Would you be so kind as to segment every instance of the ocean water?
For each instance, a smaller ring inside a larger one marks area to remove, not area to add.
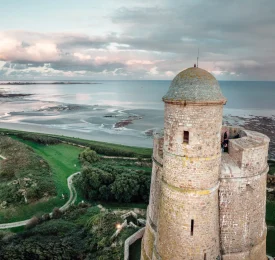
[[[152,147],[152,138],[149,133],[163,129],[163,115],[164,105],[161,97],[167,92],[171,81],[141,81],[97,81],[92,84],[88,81],[81,81],[82,84],[45,84],[53,82],[34,82],[40,84],[32,85],[4,85],[0,85],[0,93],[27,94],[32,94],[31,96],[11,98],[0,98],[0,127],[10,127],[16,129],[32,130],[51,133],[64,134],[77,137],[136,146]],[[265,116],[270,117],[275,115],[275,82],[221,81],[220,85],[224,95],[227,99],[227,103],[224,108],[224,114],[231,116]]]

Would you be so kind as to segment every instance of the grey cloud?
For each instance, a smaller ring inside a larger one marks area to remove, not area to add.
[[[63,61],[59,61],[50,63],[49,67],[55,69],[55,70],[68,71],[84,71],[97,72],[108,71],[112,71],[119,68],[123,68],[126,66],[122,63],[114,62],[108,62],[101,64],[97,64],[90,62],[83,62],[71,61],[61,60]]]
[[[213,0],[209,1],[201,0],[170,1],[166,0],[158,0],[158,6],[150,5],[150,1],[142,6],[129,8],[121,7],[114,12],[110,20],[120,28],[120,32],[111,32],[104,36],[91,36],[83,34],[63,33],[44,34],[40,33],[16,31],[8,33],[21,41],[22,48],[28,48],[42,39],[54,42],[57,47],[59,57],[55,60],[36,62],[30,57],[6,63],[4,67],[19,70],[27,68],[44,67],[47,62],[49,68],[62,71],[86,71],[90,72],[111,71],[116,71],[131,77],[142,77],[147,74],[149,69],[155,66],[160,74],[169,71],[176,72],[185,67],[191,66],[196,60],[197,48],[200,47],[200,65],[205,66],[210,66],[213,70],[217,70],[237,73],[245,79],[275,79],[273,75],[275,68],[275,54],[274,50],[275,42],[275,0],[257,0],[241,1]],[[147,59],[156,61],[154,65],[142,68],[136,67],[128,68],[124,60],[112,62],[97,63],[92,58],[86,61],[77,59],[72,53],[78,52],[84,55],[89,55],[89,49],[97,50],[106,50],[107,56],[110,43],[118,43],[117,49],[132,51],[133,60],[139,58],[137,51],[146,51]]]
[[[112,20],[124,29],[122,36],[124,42],[129,44],[132,48],[171,53],[175,54],[174,58],[182,60],[183,65],[187,61],[194,61],[196,56],[196,49],[200,46],[202,62],[212,62],[227,61],[230,66],[216,67],[225,70],[231,69],[238,70],[242,74],[250,75],[254,73],[260,77],[264,77],[268,74],[268,79],[273,77],[265,71],[275,70],[275,66],[272,62],[275,58],[274,48],[275,42],[275,3],[273,0],[229,1],[221,0],[201,1],[177,1],[163,1],[159,7],[129,8],[120,8],[114,14]],[[247,60],[261,64],[252,66],[237,65],[240,60]],[[167,65],[162,64],[166,69]],[[176,68],[173,64],[171,68]],[[168,64],[172,62],[166,61]]]

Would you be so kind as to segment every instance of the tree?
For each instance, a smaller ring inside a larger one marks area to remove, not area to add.
[[[132,198],[137,195],[138,195],[139,188],[139,184],[136,178],[133,176],[126,174],[121,174],[117,176],[115,181],[111,186],[111,191],[113,194],[116,200],[118,200],[120,202],[131,202]]]
[[[100,160],[100,158],[97,153],[93,150],[89,149],[91,148],[86,148],[80,155],[79,157],[82,164],[91,164],[96,162]]]

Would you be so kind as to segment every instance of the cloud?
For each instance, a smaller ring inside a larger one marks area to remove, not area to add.
[[[128,4],[125,0],[119,8],[110,7],[111,15],[104,17],[106,26],[108,21],[113,29],[107,33],[94,35],[91,28],[91,34],[70,32],[50,33],[43,33],[24,31],[10,31],[0,32],[0,60],[5,61],[0,77],[15,75],[33,74],[37,76],[75,75],[77,77],[127,78],[165,79],[174,77],[180,70],[192,66],[196,62],[198,46],[200,50],[199,66],[211,72],[219,79],[236,79],[275,80],[274,72],[275,68],[275,54],[274,50],[275,40],[275,4],[273,0],[265,0],[240,1],[213,0],[213,1],[194,0],[176,1],[160,0],[156,2],[150,0],[145,4],[135,1]]]

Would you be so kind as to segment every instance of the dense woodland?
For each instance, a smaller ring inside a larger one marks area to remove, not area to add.
[[[141,202],[148,203],[149,197],[151,176],[150,167],[148,171],[144,170],[137,167],[133,169],[132,167],[135,162],[122,162],[106,160],[100,160],[97,154],[93,150],[87,149],[80,154],[80,159],[83,165],[82,175],[78,181],[78,185],[85,198],[90,201],[113,201],[130,203],[128,202]],[[128,167],[124,166],[128,164]]]

